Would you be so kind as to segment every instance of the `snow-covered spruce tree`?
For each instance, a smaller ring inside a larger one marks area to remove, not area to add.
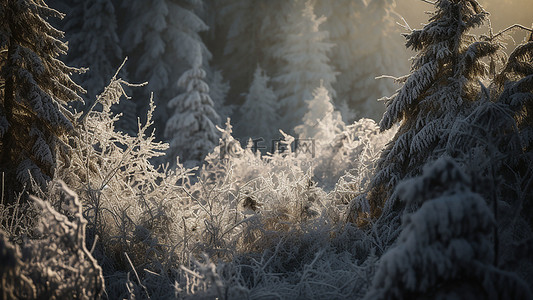
[[[215,110],[219,115],[221,120],[229,118],[233,113],[235,109],[235,106],[227,103],[227,97],[230,87],[229,82],[225,80],[220,70],[216,70],[207,73],[207,80],[209,87],[209,94],[214,103]]]
[[[394,92],[395,88],[393,82],[386,79],[375,79],[376,76],[387,75],[398,76],[408,71],[407,57],[400,34],[396,27],[392,13],[395,4],[394,1],[379,1],[375,0],[370,2],[361,0],[354,1],[348,0],[334,1],[318,0],[315,11],[317,15],[323,14],[327,19],[320,27],[329,32],[329,41],[335,44],[329,54],[332,64],[339,73],[337,80],[333,85],[337,95],[335,102],[338,107],[346,103],[357,118],[367,117],[379,120],[385,110],[385,105],[377,100]],[[344,120],[351,123],[354,119],[348,119],[343,115]]]
[[[357,116],[361,116],[365,114],[355,111],[360,109],[355,107],[350,108],[348,91],[353,81],[357,79],[353,75],[356,65],[357,51],[361,36],[360,37],[361,20],[366,6],[366,2],[362,0],[346,0],[334,1],[320,0],[315,2],[315,14],[322,15],[326,18],[325,22],[321,24],[321,29],[328,31],[329,36],[328,41],[336,45],[329,52],[331,64],[335,69],[339,73],[333,87],[337,95],[335,103],[342,115],[344,121],[350,123],[354,121]]]
[[[170,146],[167,155],[170,161],[174,162],[178,155],[183,161],[200,162],[217,144],[219,135],[215,125],[220,122],[218,114],[214,109],[214,104],[209,95],[209,86],[203,81],[207,73],[202,68],[202,58],[201,49],[198,47],[196,51],[196,57],[191,69],[183,73],[178,81],[178,85],[186,90],[175,97],[168,104],[168,108],[174,112],[167,121],[165,131],[165,135],[170,141]]]
[[[258,66],[254,74],[254,78],[244,103],[239,110],[241,114],[239,128],[242,136],[251,137],[262,137],[265,143],[269,143],[274,136],[277,130],[278,122],[279,118],[277,110],[278,106],[277,97],[274,92],[269,86],[269,76]]]
[[[523,148],[527,152],[533,152],[533,102],[532,98],[533,88],[533,34],[532,32],[529,41],[517,47],[510,55],[505,66],[501,72],[494,80],[498,88],[499,96],[498,102],[504,103],[510,106],[514,113],[518,128],[521,133],[521,140]]]
[[[200,46],[204,64],[212,56],[199,36],[199,32],[207,30],[207,26],[194,12],[195,7],[202,4],[202,0],[184,0],[128,1],[122,0],[122,7],[127,11],[125,19],[122,23],[124,31],[121,35],[121,42],[126,55],[133,61],[128,65],[136,68],[129,71],[130,80],[149,83],[140,95],[134,95],[134,100],[137,104],[137,109],[139,113],[147,111],[147,105],[144,101],[153,92],[156,106],[160,108],[155,111],[154,122],[156,133],[164,133],[165,123],[169,116],[168,110],[163,109],[174,96],[179,93],[179,88],[176,84],[181,74],[189,68],[196,58],[196,48]]]
[[[273,55],[283,63],[273,80],[276,84],[275,89],[279,98],[282,128],[286,131],[292,131],[301,121],[306,111],[305,100],[312,99],[314,90],[322,84],[334,98],[335,93],[331,86],[335,79],[336,74],[330,66],[327,54],[333,45],[325,41],[328,35],[326,31],[319,30],[319,26],[325,21],[325,17],[317,18],[313,11],[313,1],[298,0],[293,2],[290,9],[290,15],[281,29],[280,37],[278,43],[274,46]]]
[[[439,0],[435,2],[437,10],[430,19],[430,23],[420,30],[415,30],[406,35],[407,46],[419,52],[414,59],[411,74],[401,79],[404,83],[403,87],[394,95],[387,100],[387,109],[380,123],[381,130],[387,130],[400,121],[400,127],[393,141],[386,147],[381,156],[377,172],[370,187],[369,198],[373,216],[379,216],[384,205],[390,207],[398,202],[393,192],[397,183],[403,179],[419,174],[422,166],[442,149],[454,120],[467,114],[470,106],[479,97],[479,81],[487,72],[487,67],[480,59],[497,51],[497,46],[490,42],[478,42],[474,36],[467,34],[469,30],[482,24],[488,15],[475,0]]]
[[[69,45],[69,53],[67,59],[69,63],[75,66],[89,68],[84,74],[74,77],[88,92],[84,97],[87,107],[91,106],[96,99],[96,95],[106,86],[123,59],[123,53],[117,33],[117,23],[114,3],[110,0],[100,0],[80,1],[76,0],[72,2],[71,14],[67,14],[64,29]],[[130,134],[135,134],[137,130],[137,117],[136,106],[133,101],[122,101],[114,108],[123,114],[117,124],[120,129]],[[126,79],[127,75],[125,69],[121,69],[121,77]],[[83,110],[79,106],[77,110]]]
[[[499,97],[491,100],[490,91],[484,87],[481,102],[466,118],[457,121],[448,139],[447,145],[447,151],[456,156],[456,160],[462,163],[472,179],[470,184],[472,190],[486,199],[495,218],[495,224],[492,234],[492,240],[494,252],[494,264],[503,269],[515,272],[523,279],[531,278],[533,271],[533,262],[528,254],[533,248],[533,240],[530,198],[533,192],[531,175],[533,171],[533,161],[531,155],[527,150],[527,129],[520,127],[526,110],[519,102],[532,96],[530,87],[529,97],[526,86],[510,81]],[[496,93],[491,96],[498,97]]]
[[[482,196],[470,190],[471,179],[465,174],[454,160],[445,156],[440,158],[425,169],[421,176],[403,181],[397,187],[399,198],[411,207],[421,206],[418,210],[403,219],[403,228],[396,245],[381,257],[372,284],[364,299],[525,299],[530,299],[533,295],[525,282],[518,278],[515,273],[503,271],[493,263],[494,250],[490,238],[494,222],[494,217]]]
[[[230,98],[233,104],[240,104],[245,101],[244,97],[252,83],[256,66],[261,65],[268,74],[275,74],[279,65],[273,60],[272,53],[279,38],[281,30],[290,10],[293,1],[275,0],[221,0],[216,2],[215,7],[217,11],[217,34],[223,35],[224,39],[216,44],[212,49],[215,57],[215,62],[220,65],[231,85]],[[215,47],[219,45],[223,47]]]
[[[453,132],[448,139],[447,148],[450,153],[454,153],[463,160],[472,174],[479,174],[480,180],[474,184],[477,192],[489,199],[498,225],[496,241],[498,252],[496,259],[510,269],[521,270],[522,274],[531,274],[532,269],[526,266],[531,262],[525,254],[533,248],[531,241],[533,220],[531,216],[533,205],[529,199],[533,192],[532,176],[533,170],[532,134],[533,64],[533,41],[518,46],[511,54],[500,72],[487,89],[483,87],[481,103],[464,119],[458,121]]]
[[[68,77],[79,70],[67,66],[56,57],[67,53],[67,45],[59,40],[64,35],[46,22],[47,18],[62,17],[60,13],[47,7],[44,1],[25,0],[21,1],[8,0],[0,3],[0,50],[5,58],[0,75],[3,82],[2,88],[3,94],[0,105],[0,135],[1,139],[0,162],[1,171],[5,173],[7,196],[12,197],[13,193],[22,191],[22,185],[29,183],[31,177],[40,185],[46,184],[54,174],[57,155],[64,149],[63,138],[73,129],[72,116],[65,107],[69,101],[82,100],[77,94],[84,91]]]
[[[330,143],[334,139],[337,134],[341,133],[344,129],[344,124],[339,112],[335,110],[327,89],[321,84],[313,93],[313,98],[307,101],[308,109],[303,118],[303,124],[296,126],[295,131],[299,136],[299,138],[308,139],[313,139],[318,143],[324,145]]]
[[[250,85],[254,72],[254,68],[259,62],[262,50],[260,40],[263,36],[259,34],[265,6],[269,5],[260,0],[222,0],[217,3],[218,12],[217,23],[219,30],[224,34],[226,34],[224,47],[213,54],[217,55],[219,51],[222,59],[220,63],[231,84],[232,95],[241,95]]]
[[[495,78],[495,82],[503,89],[499,95],[498,102],[507,105],[511,110],[516,123],[516,127],[520,144],[519,153],[514,158],[513,170],[515,177],[521,179],[520,189],[517,195],[518,203],[524,206],[523,215],[528,221],[533,230],[533,203],[528,198],[533,192],[533,185],[531,181],[533,170],[533,32],[531,34],[528,42],[517,47],[511,54],[505,67],[499,75]]]
[[[499,96],[498,102],[508,106],[516,123],[512,131],[507,131],[500,143],[505,146],[500,148],[506,149],[506,159],[502,162],[503,176],[506,184],[501,184],[500,197],[511,205],[508,210],[513,213],[506,215],[502,213],[498,220],[503,226],[500,234],[501,238],[501,261],[505,263],[508,269],[517,271],[526,278],[531,278],[533,270],[530,252],[533,251],[533,202],[530,197],[533,193],[533,63],[533,33],[530,33],[529,41],[519,46],[512,52],[504,69],[495,80],[497,84],[503,84],[503,90]],[[509,147],[505,142],[514,137],[513,132],[517,132],[518,147]]]
[[[375,78],[384,75],[400,76],[408,71],[408,56],[403,44],[396,22],[398,18],[393,18],[393,10],[395,6],[395,0],[371,0],[363,13],[360,35],[366,42],[360,43],[354,58],[356,61],[353,68],[345,75],[346,81],[342,83],[345,94],[339,97],[345,97],[350,107],[358,112],[360,116],[369,117],[379,121],[385,110],[384,103],[377,100],[393,93],[397,88],[392,80],[385,78]],[[344,76],[338,76],[340,80]]]
[[[91,0],[89,1],[78,1],[74,2],[75,7],[71,10],[79,12],[71,15],[67,15],[67,24],[65,32],[69,43],[69,51],[68,60],[70,64],[90,68],[87,72],[80,76],[80,83],[87,91],[86,99],[90,99],[93,101],[97,94],[101,92],[104,87],[109,81],[124,58],[122,52],[117,34],[117,25],[115,13],[115,8],[111,0]]]

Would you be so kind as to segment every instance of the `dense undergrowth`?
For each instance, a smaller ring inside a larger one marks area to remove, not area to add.
[[[220,142],[199,166],[183,165],[177,157],[174,164],[158,164],[169,145],[157,141],[150,129],[155,108],[151,100],[145,123],[139,122],[136,136],[121,132],[114,127],[122,116],[111,109],[121,101],[128,101],[123,88],[131,85],[115,76],[90,109],[74,115],[74,132],[62,146],[66,155],[58,156],[54,180],[45,185],[35,182],[25,190],[36,196],[26,202],[24,192],[16,203],[0,202],[0,265],[3,299],[17,298],[202,299],[428,299],[532,299],[530,287],[533,280],[531,198],[533,172],[531,114],[533,42],[524,43],[513,52],[498,74],[491,70],[490,86],[472,79],[486,70],[478,58],[496,53],[497,45],[475,42],[455,54],[446,47],[435,55],[446,63],[433,63],[427,56],[447,41],[423,51],[413,76],[449,76],[422,83],[442,94],[460,114],[442,107],[435,109],[427,98],[421,100],[433,119],[420,112],[420,121],[413,121],[420,106],[412,107],[413,89],[423,98],[441,94],[422,92],[419,82],[405,78],[398,111],[394,97],[388,101],[398,122],[390,121],[385,132],[371,119],[362,119],[333,134],[322,134],[320,139],[298,139],[283,132],[275,153],[260,153],[251,140],[245,146],[233,138],[230,120],[220,130]],[[471,24],[480,23],[485,14],[473,1],[439,1],[442,10],[469,2],[476,11]],[[460,108],[448,83],[464,86],[472,100]],[[384,157],[394,162],[393,167],[410,173],[403,178],[387,168]],[[367,194],[373,182],[376,187],[371,197],[384,196],[371,203]],[[414,31],[412,40],[425,36],[428,32]],[[388,174],[376,182],[376,171]],[[429,73],[430,67],[444,69]]]
[[[147,123],[139,125],[138,135],[132,136],[114,130],[114,124],[121,118],[109,109],[124,96],[124,81],[115,78],[98,99],[103,108],[77,115],[77,134],[70,139],[70,160],[62,160],[55,180],[46,187],[33,186],[36,193],[44,202],[36,198],[27,206],[2,206],[2,249],[4,298],[21,297],[136,298],[276,299],[297,298],[303,299],[382,298],[398,297],[393,286],[407,279],[406,286],[417,286],[422,293],[438,282],[457,272],[451,267],[461,265],[461,259],[442,271],[438,265],[448,260],[424,249],[434,234],[450,234],[446,228],[432,234],[424,220],[432,215],[421,211],[450,209],[450,222],[460,224],[459,232],[477,234],[481,237],[462,237],[462,241],[479,240],[485,263],[493,258],[490,236],[493,221],[490,210],[479,194],[469,192],[470,180],[457,164],[445,158],[423,176],[437,179],[414,179],[401,185],[398,192],[403,199],[417,201],[439,196],[432,189],[443,190],[443,202],[475,203],[480,225],[470,224],[471,213],[462,213],[451,204],[433,208],[425,208],[405,219],[405,229],[387,216],[376,219],[369,218],[370,208],[365,196],[382,148],[396,134],[394,130],[381,133],[374,121],[362,118],[328,141],[314,141],[314,151],[305,153],[294,151],[295,138],[284,133],[280,148],[286,151],[263,155],[254,151],[251,141],[246,148],[233,138],[229,120],[221,131],[220,144],[207,156],[202,167],[186,168],[181,164],[156,166],[154,161],[163,154],[168,145],[154,141],[153,135],[147,133],[154,106],[149,110]],[[417,261],[402,265],[401,250],[407,257],[419,250],[435,261],[436,278],[424,285],[422,278],[405,279],[401,274],[418,274]],[[489,281],[477,278],[486,285],[495,280],[508,280],[517,290],[516,296],[530,297],[522,279],[531,277],[532,262],[521,260],[520,279],[514,274],[494,269]],[[521,248],[529,250],[531,232],[513,230],[510,235],[521,234],[526,244]],[[406,243],[410,238],[417,240],[412,244],[390,248],[396,243]],[[514,226],[528,226],[519,217]],[[395,284],[390,277],[399,276]]]
[[[233,138],[229,120],[221,130],[220,144],[207,156],[202,167],[186,168],[181,164],[156,166],[154,161],[164,154],[167,144],[155,142],[153,135],[147,133],[154,107],[149,110],[147,123],[139,125],[138,135],[132,136],[115,130],[115,124],[121,117],[110,110],[124,95],[123,85],[129,85],[120,79],[114,79],[97,100],[103,109],[77,114],[76,133],[70,140],[70,159],[61,161],[55,181],[46,187],[34,186],[40,198],[47,199],[47,210],[35,209],[34,205],[12,218],[8,216],[11,208],[2,206],[3,218],[9,226],[3,228],[11,238],[18,237],[24,246],[38,252],[38,245],[24,243],[37,237],[27,226],[35,214],[47,220],[50,214],[60,224],[75,216],[87,232],[76,243],[91,250],[84,259],[90,262],[96,259],[99,264],[77,266],[82,276],[96,276],[100,293],[105,288],[104,296],[112,299],[128,297],[155,298],[187,297],[191,296],[229,298],[345,297],[364,294],[375,265],[375,246],[383,247],[371,231],[364,231],[345,221],[367,222],[364,216],[352,216],[350,207],[352,198],[362,195],[369,182],[380,150],[395,132],[381,133],[373,120],[363,119],[349,126],[329,141],[310,141],[314,151],[302,152],[294,151],[295,138],[285,134],[276,153],[262,155],[249,144],[246,148]],[[64,200],[57,191],[57,181],[62,181],[77,193],[83,205],[83,213],[74,214],[67,210],[55,211],[52,207],[64,208]],[[65,252],[58,246],[46,261],[54,268],[61,267]],[[26,262],[22,271],[15,266],[13,270],[26,277],[28,270],[40,268],[39,254],[36,262]],[[51,227],[51,234],[62,240],[69,233]],[[68,282],[60,282],[63,276],[59,276],[56,283],[68,290]],[[38,290],[39,282],[29,280],[28,285]],[[94,290],[87,290],[80,294],[91,298]],[[58,290],[58,297],[69,295],[67,291]],[[14,247],[6,240],[7,249]],[[10,255],[19,257],[14,249]],[[366,207],[362,201],[358,206]]]

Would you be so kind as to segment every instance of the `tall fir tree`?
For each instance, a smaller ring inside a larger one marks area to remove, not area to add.
[[[278,129],[277,127],[279,118],[277,110],[278,103],[276,95],[269,85],[269,76],[258,66],[254,74],[254,78],[246,97],[244,104],[240,107],[241,119],[238,127],[241,135],[247,137],[262,137],[266,143],[270,143]]]
[[[372,285],[364,299],[477,299],[481,298],[494,299],[530,299],[533,295],[526,282],[518,277],[516,273],[503,270],[493,261],[497,254],[491,242],[491,235],[495,219],[485,200],[482,196],[469,189],[474,185],[472,179],[468,177],[453,159],[443,156],[425,168],[422,175],[405,181],[398,185],[398,192],[400,199],[410,206],[421,206],[413,213],[403,217],[403,229],[395,246],[391,247],[381,258]]]
[[[97,94],[103,90],[113,76],[123,59],[123,54],[117,34],[117,25],[114,6],[111,0],[92,0],[88,1],[75,1],[72,14],[66,16],[67,24],[65,32],[69,43],[69,62],[74,65],[90,68],[87,72],[81,76],[80,84],[87,89],[87,94],[86,98],[93,101]]]
[[[491,64],[491,84],[481,88],[480,101],[467,116],[456,121],[446,143],[446,151],[455,157],[457,161],[463,164],[473,180],[470,184],[472,190],[486,199],[495,218],[495,224],[492,231],[492,240],[494,256],[494,264],[509,271],[515,272],[525,279],[531,278],[531,257],[527,254],[532,248],[531,240],[533,225],[531,196],[533,192],[532,178],[533,170],[533,157],[531,147],[533,141],[531,117],[531,101],[533,97],[533,41],[518,46],[511,54],[498,75],[496,71],[498,65]]]
[[[197,48],[197,55],[192,67],[183,74],[178,81],[178,86],[186,90],[172,99],[168,104],[168,108],[174,112],[171,117],[167,120],[165,131],[165,135],[170,141],[170,146],[167,153],[168,158],[171,162],[175,162],[176,157],[179,156],[181,161],[187,161],[194,164],[201,162],[208,153],[217,145],[219,136],[216,126],[220,121],[220,117],[214,109],[214,104],[209,95],[209,87],[204,81],[206,73],[202,68],[202,56],[200,48]]]
[[[85,107],[90,107],[98,95],[109,82],[124,58],[123,53],[117,33],[117,21],[115,7],[111,0],[94,0],[86,1],[72,0],[71,14],[67,14],[64,29],[69,45],[68,63],[78,67],[88,68],[87,72],[73,78],[86,89],[87,93],[84,97],[86,103]],[[137,120],[136,107],[134,101],[121,101],[115,109],[123,114],[117,125],[120,130],[134,135],[137,131]],[[125,67],[121,71],[121,78],[127,79]],[[83,109],[77,106],[78,110]]]
[[[216,32],[225,38],[213,45],[215,60],[221,67],[231,86],[229,97],[233,104],[241,104],[245,101],[244,97],[252,83],[256,65],[261,65],[268,74],[275,74],[279,65],[272,57],[273,47],[279,39],[281,30],[290,10],[293,1],[277,0],[223,0],[216,2],[215,8],[217,11]]]
[[[303,118],[302,123],[295,128],[295,131],[301,139],[313,139],[317,142],[323,144],[330,143],[336,136],[344,130],[344,125],[340,113],[336,111],[326,88],[322,85],[314,91],[313,98],[307,101],[308,107],[307,111]]]
[[[283,129],[292,132],[295,126],[299,125],[306,111],[306,100],[312,99],[314,90],[322,84],[329,91],[330,95],[335,96],[335,92],[332,87],[336,74],[329,63],[328,53],[333,45],[325,41],[328,36],[328,32],[319,30],[319,26],[325,21],[324,17],[317,18],[314,13],[313,1],[294,1],[290,11],[284,13],[290,13],[282,27],[278,43],[273,46],[273,56],[279,59],[281,66],[273,80],[276,85],[276,91],[280,100],[280,109]]]
[[[217,57],[220,56],[220,63],[223,70],[225,70],[231,83],[231,94],[236,96],[236,98],[242,95],[251,82],[254,72],[253,68],[259,63],[261,49],[260,42],[261,36],[259,34],[264,4],[261,0],[223,0],[218,2],[217,8],[220,12],[218,14],[217,20],[219,31],[225,34],[224,46],[218,51],[214,53]]]
[[[397,88],[394,82],[388,78],[378,78],[383,75],[399,76],[408,72],[408,56],[403,44],[399,29],[396,23],[398,18],[394,18],[395,0],[371,0],[363,13],[361,28],[359,36],[366,41],[358,44],[355,66],[347,77],[349,81],[352,76],[358,79],[341,84],[349,91],[344,90],[346,99],[350,106],[364,116],[380,120],[385,110],[385,104],[378,100],[393,93]]]
[[[467,114],[473,102],[478,99],[480,87],[479,82],[487,73],[488,68],[480,59],[496,52],[498,47],[490,42],[478,42],[475,36],[468,34],[469,30],[481,25],[488,15],[476,0],[439,0],[435,2],[437,9],[423,29],[413,31],[407,35],[407,46],[418,52],[412,64],[413,73],[402,79],[405,83],[398,93],[387,100],[387,109],[380,123],[381,130],[386,130],[399,122],[400,126],[397,134],[381,155],[377,171],[370,188],[369,199],[373,216],[379,215],[383,206],[390,207],[398,202],[393,194],[394,188],[399,181],[419,174],[422,166],[442,150],[454,120]]]
[[[208,72],[207,76],[207,80],[209,83],[209,93],[215,105],[215,109],[220,116],[220,119],[223,120],[229,118],[233,113],[235,106],[231,104],[227,104],[227,100],[228,94],[230,87],[229,82],[226,81],[222,74],[221,70],[213,70],[211,67],[211,72]]]
[[[323,14],[327,19],[320,27],[329,32],[329,41],[335,44],[331,51],[329,56],[334,67],[339,73],[333,87],[337,94],[335,101],[337,107],[347,106],[353,114],[344,113],[343,117],[349,122],[353,121],[353,117],[359,118],[368,117],[379,121],[385,109],[385,105],[377,100],[385,96],[392,94],[396,88],[392,80],[375,78],[382,75],[398,76],[408,71],[407,56],[399,30],[396,26],[393,11],[396,2],[389,0],[362,1],[342,0],[333,2],[325,0],[320,0],[315,3],[317,15]]]
[[[199,33],[208,29],[207,25],[195,14],[195,8],[202,5],[202,0],[168,0],[144,1],[137,0],[133,1],[122,1],[122,6],[127,12],[125,19],[121,22],[124,29],[121,39],[124,51],[132,61],[129,65],[130,80],[139,82],[148,81],[148,86],[143,89],[144,93],[134,95],[138,110],[142,112],[147,110],[149,93],[154,92],[154,100],[157,107],[154,117],[156,133],[162,133],[170,113],[165,108],[170,100],[179,92],[179,87],[175,85],[181,75],[196,59],[196,48],[200,46],[203,57],[202,61],[206,64],[211,55],[201,38]]]
[[[61,18],[63,15],[47,6],[42,0],[7,0],[0,3],[0,52],[4,53],[5,61],[2,65],[1,78],[4,83],[0,108],[0,133],[1,141],[0,166],[6,178],[7,196],[11,197],[13,192],[21,192],[23,184],[29,184],[31,179],[42,185],[46,184],[54,175],[57,157],[66,147],[63,140],[73,129],[73,117],[66,108],[67,102],[81,100],[78,94],[85,91],[70,79],[70,74],[78,72],[78,69],[69,67],[59,60],[58,56],[66,54],[68,47],[61,39],[64,34],[52,27],[46,20],[50,18]]]

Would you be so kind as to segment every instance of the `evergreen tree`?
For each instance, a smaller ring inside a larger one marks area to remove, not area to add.
[[[212,48],[215,56],[215,60],[221,67],[231,84],[230,98],[233,104],[241,104],[245,101],[244,97],[252,83],[256,65],[261,65],[268,74],[276,74],[279,65],[274,58],[272,53],[281,35],[281,29],[291,11],[292,1],[278,0],[221,0],[215,5],[218,15],[216,33],[225,38],[221,40],[217,39]]]
[[[231,83],[232,94],[237,98],[249,87],[254,73],[253,68],[259,63],[260,57],[262,51],[260,30],[262,18],[267,5],[262,0],[223,0],[218,4],[219,16],[217,21],[221,32],[225,35],[224,47],[219,50],[221,59],[220,63],[223,70],[225,70]]]
[[[64,27],[69,45],[69,54],[67,58],[69,63],[75,66],[88,68],[87,72],[79,76],[73,77],[88,91],[84,98],[86,103],[85,108],[90,107],[95,100],[97,96],[109,82],[118,67],[124,58],[123,53],[117,33],[117,24],[115,6],[111,0],[94,0],[86,1],[72,0],[70,14],[67,15]],[[117,124],[119,129],[133,136],[137,131],[137,117],[136,106],[133,101],[122,101],[113,109],[124,114]],[[127,79],[127,75],[124,67],[121,71],[121,77]],[[74,107],[79,110],[85,109],[81,107]]]
[[[354,1],[350,0],[330,1],[323,0],[315,2],[317,15],[323,14],[327,19],[321,26],[329,32],[329,41],[335,44],[329,54],[332,64],[339,73],[333,87],[337,94],[335,101],[337,108],[346,104],[356,116],[351,116],[343,111],[343,118],[348,122],[352,122],[354,118],[369,117],[379,121],[385,109],[385,105],[377,100],[386,95],[390,95],[395,89],[394,83],[390,80],[374,78],[383,75],[389,75],[398,76],[407,72],[407,57],[400,34],[397,29],[393,16],[394,0],[376,0],[369,2],[361,0]]]
[[[375,78],[384,75],[400,76],[408,71],[408,58],[407,53],[403,46],[403,42],[396,24],[396,20],[392,15],[396,0],[371,0],[363,13],[361,27],[358,40],[365,39],[364,43],[358,43],[354,66],[345,77],[339,75],[339,80],[347,80],[338,84],[343,86],[344,96],[351,107],[365,117],[369,117],[379,121],[385,110],[384,103],[377,100],[393,93],[397,88],[392,80],[385,78]],[[345,69],[348,64],[339,64]]]
[[[524,242],[524,232],[533,227],[533,220],[531,216],[533,205],[529,199],[533,192],[531,177],[533,173],[533,123],[531,99],[533,98],[533,42],[529,42],[518,46],[511,54],[498,75],[493,67],[491,73],[495,75],[488,88],[482,87],[480,104],[467,116],[456,122],[446,144],[447,151],[463,161],[471,173],[482,179],[476,185],[478,193],[491,200],[494,214],[497,218],[499,235],[506,242],[501,242],[502,260],[514,261],[519,268],[519,256],[508,250],[509,246]],[[525,220],[529,222],[530,228],[523,226]]]
[[[342,132],[345,127],[339,112],[335,110],[330,98],[327,90],[323,85],[314,90],[314,98],[308,101],[308,110],[304,116],[303,123],[295,128],[295,132],[299,135],[300,138],[306,139],[310,138],[316,140],[317,142],[326,144],[332,141],[336,135]]]
[[[250,137],[262,137],[266,143],[270,143],[276,132],[279,118],[277,114],[277,98],[273,90],[268,86],[269,82],[269,78],[265,72],[258,66],[254,74],[254,79],[246,98],[245,102],[240,108],[241,117],[240,122],[240,130],[243,136]]]
[[[230,104],[226,104],[226,100],[230,87],[229,82],[225,81],[220,70],[208,72],[207,78],[209,82],[209,94],[215,105],[215,110],[219,115],[221,120],[229,118],[232,114],[235,107]]]
[[[510,55],[505,66],[501,72],[495,79],[496,89],[496,93],[499,97],[498,102],[509,105],[517,122],[517,126],[520,131],[520,137],[523,149],[527,153],[533,153],[533,103],[532,99],[533,87],[533,33],[531,33],[528,42],[518,46]]]
[[[490,42],[477,42],[475,37],[466,33],[471,29],[480,25],[486,18],[487,14],[475,0],[440,0],[435,2],[437,9],[424,29],[411,31],[407,36],[407,46],[419,52],[413,62],[411,74],[400,80],[406,81],[398,93],[387,100],[387,109],[380,124],[381,130],[387,130],[400,121],[400,127],[396,136],[383,152],[378,165],[378,170],[371,185],[369,197],[373,215],[378,215],[384,203],[389,207],[396,202],[392,192],[399,180],[419,174],[422,165],[442,150],[454,120],[467,114],[472,103],[477,100],[480,88],[479,81],[487,72],[487,67],[480,59],[497,51],[497,46]]]
[[[525,282],[517,277],[516,273],[503,271],[493,264],[495,252],[490,241],[494,218],[485,201],[480,195],[470,190],[471,180],[451,158],[442,157],[425,169],[422,176],[407,180],[398,185],[398,193],[401,200],[412,206],[422,205],[418,210],[404,218],[403,229],[395,246],[382,256],[372,285],[364,299],[477,299],[481,298],[494,299],[530,299],[533,295]]]
[[[144,1],[137,0],[133,1],[123,1],[122,5],[128,12],[123,23],[125,29],[121,39],[123,48],[132,61],[129,65],[131,80],[140,82],[149,81],[143,95],[136,95],[135,100],[139,111],[146,111],[149,92],[154,92],[154,100],[157,107],[154,118],[156,133],[163,129],[169,116],[168,110],[163,109],[168,103],[179,91],[179,87],[174,84],[183,72],[194,62],[196,54],[196,48],[201,48],[204,64],[212,56],[202,41],[199,32],[209,29],[205,23],[195,14],[194,9],[203,3],[198,0],[189,1],[185,0],[168,0]]]
[[[375,78],[382,75],[398,76],[407,72],[407,58],[400,34],[396,27],[393,11],[395,4],[394,0],[376,0],[369,2],[361,0],[354,1],[350,0],[330,1],[322,0],[316,2],[316,11],[318,15],[322,14],[328,19],[320,26],[329,32],[329,41],[335,44],[329,55],[332,64],[339,73],[333,87],[337,94],[335,101],[337,107],[347,105],[354,114],[343,113],[343,119],[348,122],[352,122],[354,118],[369,117],[379,121],[385,110],[385,105],[377,100],[394,92],[395,88],[393,81],[382,79]]]
[[[209,95],[209,86],[203,81],[206,76],[206,72],[201,68],[202,64],[202,57],[200,48],[197,48],[197,56],[190,70],[186,71],[180,78],[177,85],[184,88],[185,92],[173,98],[168,104],[168,108],[174,111],[173,115],[169,118],[166,124],[165,135],[170,141],[170,146],[167,154],[170,161],[174,162],[178,155],[182,161],[200,162],[217,144],[219,135],[215,125],[220,121],[218,115],[214,109],[214,104]]]
[[[90,68],[87,72],[81,76],[80,81],[81,85],[88,90],[86,98],[93,102],[96,95],[102,91],[112,77],[123,59],[122,51],[117,34],[117,25],[114,4],[109,0],[91,0],[89,1],[75,1],[72,14],[67,15],[66,34],[69,45],[69,62],[74,65]]]
[[[336,96],[332,86],[336,74],[329,65],[328,51],[334,46],[324,41],[328,35],[326,31],[320,31],[318,26],[325,21],[325,17],[317,18],[313,11],[313,1],[293,1],[291,9],[291,15],[281,29],[281,35],[279,43],[274,46],[273,56],[278,58],[283,64],[273,81],[277,84],[276,91],[280,100],[280,107],[283,129],[292,131],[295,126],[302,120],[306,110],[305,100],[312,99],[314,89],[322,84],[329,91],[331,95]]]
[[[63,15],[47,6],[44,1],[24,0],[11,0],[0,3],[0,52],[4,53],[5,60],[0,75],[4,83],[0,108],[0,133],[1,141],[0,166],[5,175],[9,198],[13,193],[22,191],[22,184],[28,184],[31,177],[39,184],[44,185],[54,174],[57,155],[66,147],[63,141],[68,132],[73,130],[72,116],[65,107],[69,101],[81,100],[77,93],[83,92],[82,88],[74,83],[69,76],[79,70],[67,66],[56,57],[67,53],[67,45],[60,41],[64,34],[54,28],[45,20]]]

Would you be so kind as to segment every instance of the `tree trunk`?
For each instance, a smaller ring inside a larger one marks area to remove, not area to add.
[[[15,102],[15,80],[13,72],[14,68],[14,53],[16,50],[16,45],[13,41],[13,35],[8,36],[8,42],[7,57],[5,67],[5,82],[2,109],[7,121],[9,125],[7,130],[2,138],[2,147],[0,150],[0,170],[4,175],[4,195],[9,201],[14,199],[17,183],[16,180],[16,163],[17,157],[15,157],[16,151],[16,144],[14,128],[15,122],[14,114]],[[12,24],[12,12],[8,3],[5,15],[7,24]],[[11,29],[11,34],[15,33]]]

